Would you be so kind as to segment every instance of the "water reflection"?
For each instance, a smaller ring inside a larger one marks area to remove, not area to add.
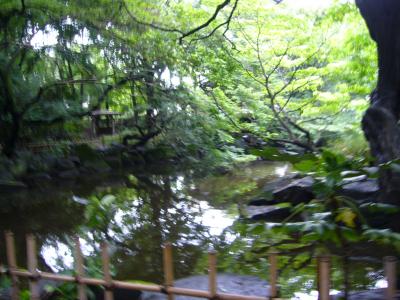
[[[26,267],[24,234],[34,231],[37,235],[41,254],[39,263],[41,270],[64,271],[72,268],[72,235],[79,234],[89,276],[101,276],[99,253],[100,241],[108,240],[111,244],[113,273],[115,278],[122,280],[137,280],[162,283],[162,258],[161,245],[168,240],[174,244],[175,276],[179,278],[203,272],[207,267],[206,252],[211,246],[219,251],[219,267],[221,271],[265,277],[268,273],[265,244],[260,244],[259,253],[253,253],[250,246],[260,240],[258,234],[244,234],[244,227],[252,225],[238,218],[243,206],[268,182],[289,172],[289,166],[270,162],[256,162],[241,167],[231,173],[197,179],[191,170],[178,170],[163,172],[156,170],[139,170],[125,174],[113,174],[109,177],[80,181],[77,186],[62,185],[49,189],[2,195],[0,201],[0,230],[11,229],[16,235],[19,266]],[[315,264],[311,263],[299,271],[288,266],[280,274],[283,296],[297,294],[298,299],[315,299],[312,293],[315,288]],[[381,263],[368,264],[368,269],[361,263],[351,262],[353,288],[362,289],[372,288],[382,283]],[[333,285],[340,288],[342,275],[339,261],[333,269]],[[268,240],[276,243],[277,236],[270,236]],[[4,252],[0,251],[0,261],[5,261]],[[1,235],[0,242],[4,246],[3,239]]]
[[[15,233],[17,244],[19,266],[26,267],[24,234],[34,231],[38,237],[38,245],[40,249],[40,268],[44,270],[60,271],[71,269],[73,264],[71,235],[80,234],[83,252],[88,258],[87,263],[95,263],[100,247],[100,241],[105,240],[111,241],[112,259],[115,277],[122,280],[144,280],[158,283],[162,281],[162,260],[161,245],[168,240],[175,246],[176,278],[193,275],[194,270],[199,270],[198,264],[207,250],[219,243],[230,239],[221,233],[232,224],[239,214],[240,204],[265,183],[277,176],[278,168],[282,165],[261,162],[240,168],[228,174],[197,179],[190,170],[167,172],[155,170],[133,172],[83,180],[74,185],[62,184],[51,189],[28,191],[2,196],[0,202],[0,230],[10,229]]]

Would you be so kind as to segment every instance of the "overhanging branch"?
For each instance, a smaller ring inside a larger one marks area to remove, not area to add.
[[[172,28],[151,22],[146,22],[138,19],[129,9],[125,1],[122,1],[122,5],[125,10],[131,19],[136,23],[143,26],[149,27],[153,29],[165,32],[176,33],[180,35],[178,39],[180,45],[182,44],[184,39],[208,27],[212,22],[216,20],[221,11],[231,3],[231,0],[225,0],[217,6],[212,16],[203,23],[194,28],[187,31],[179,30],[181,29]],[[195,40],[205,39],[212,36],[220,27],[226,26],[223,34],[224,36],[229,29],[229,26],[234,13],[237,8],[239,0],[235,0],[232,8],[226,20],[215,27],[211,30],[211,32]]]

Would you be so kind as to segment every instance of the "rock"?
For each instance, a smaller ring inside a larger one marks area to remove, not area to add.
[[[27,161],[21,158],[19,158],[15,160],[10,168],[10,171],[15,178],[19,178],[24,176],[25,175],[26,175],[28,169],[28,165]]]
[[[88,169],[94,172],[102,173],[111,171],[111,167],[103,160],[92,160],[90,161],[85,161],[83,165]]]
[[[69,170],[60,172],[57,176],[61,179],[69,180],[73,180],[79,177],[80,176],[80,172],[76,169],[72,169],[74,170]]]
[[[348,300],[383,300],[388,298],[385,298],[385,289],[375,289],[373,290],[365,291],[351,292],[349,297]],[[336,295],[332,296],[332,300],[338,300],[342,299],[343,295],[343,293],[341,293]],[[400,293],[398,293],[395,299],[400,299]]]
[[[122,160],[124,165],[126,166],[130,166],[132,167],[138,165],[144,165],[146,162],[141,152],[136,149],[132,150],[130,150],[127,152],[122,154]]]
[[[288,184],[280,188],[275,189],[273,192],[273,198],[277,200],[280,203],[285,202],[289,202],[295,205],[303,202],[307,202],[314,199],[314,195],[312,191],[312,187],[314,183],[314,179],[310,176],[308,176],[303,178],[295,180]]]
[[[250,201],[248,205],[253,206],[265,206],[277,204],[281,202],[280,200],[275,198],[274,195],[274,191],[279,189],[280,191],[281,187],[289,185],[293,181],[295,174],[287,176],[272,181],[267,184],[262,188],[262,192],[256,197]]]
[[[107,155],[104,159],[108,166],[109,166],[113,169],[120,169],[122,166],[122,161],[120,157],[121,156],[113,156]]]
[[[292,211],[288,208],[277,208],[274,206],[249,206],[247,209],[248,217],[255,221],[260,220],[264,220],[270,222],[280,222],[290,216],[291,212]]]
[[[343,179],[343,182],[348,183],[350,183],[362,181],[367,179],[367,175],[363,174],[365,175],[361,175],[352,177],[347,177]],[[349,172],[351,172],[350,170]]]
[[[287,178],[272,182],[264,188],[262,193],[257,197],[250,201],[247,208],[248,216],[254,220],[281,221],[290,215],[290,210],[287,208],[275,208],[276,204],[287,202],[294,206],[300,203],[305,203],[315,198],[313,190],[314,179],[310,176],[298,179]],[[361,203],[367,201],[376,201],[379,192],[379,188],[377,180],[367,178],[366,175],[361,175],[347,178],[343,187],[339,194],[353,199]],[[346,175],[352,175],[350,173]]]
[[[57,163],[57,157],[51,154],[44,154],[46,155],[42,155],[42,160],[44,165],[46,165],[48,169],[52,169],[56,167]]]
[[[312,191],[312,187],[314,183],[314,179],[310,176],[298,179],[294,179],[293,174],[292,176],[280,179],[273,182],[264,187],[261,196],[250,201],[247,207],[247,216],[253,220],[264,220],[270,222],[280,222],[291,215],[291,208],[281,208],[274,206],[280,203],[288,202],[294,205],[314,199],[314,195]],[[301,216],[297,216],[295,220],[301,220]]]
[[[360,174],[360,172],[359,171],[349,170],[345,170],[347,171],[342,171],[341,174],[342,177],[345,177],[353,178],[358,177],[356,176]],[[352,177],[351,176],[351,175],[355,175]],[[364,176],[366,175],[362,175],[360,176]]]
[[[94,172],[107,172],[111,170],[110,166],[105,162],[102,154],[93,149],[89,146],[85,144],[83,144],[75,146],[74,150],[76,154],[79,158],[82,166],[88,170]]]
[[[0,169],[0,180],[3,181],[13,181],[15,179],[13,175],[8,171],[4,169]]]
[[[13,164],[12,160],[4,156],[0,156],[0,166],[5,169],[9,169],[12,165]]]
[[[122,144],[117,143],[113,142],[106,150],[106,154],[116,155],[120,155],[123,151],[124,152],[128,150],[128,147]]]
[[[245,148],[261,148],[266,146],[266,142],[260,138],[256,136],[250,134],[246,134],[244,135],[243,135],[240,142],[245,144]]]
[[[47,173],[51,171],[55,166],[55,161],[51,162],[47,156],[47,154],[41,153],[42,154],[35,155],[30,159],[28,161],[28,174],[32,174],[44,172]]]
[[[81,163],[80,158],[77,156],[70,156],[69,155],[68,160],[72,161],[75,165],[75,166],[79,166]]]
[[[143,299],[139,296],[141,296],[142,292],[128,289],[120,288],[114,288],[113,291],[113,299],[116,300],[136,300]],[[91,291],[92,290],[94,295],[94,299],[103,300],[104,298],[104,289],[99,287],[91,287]]]
[[[65,171],[75,169],[75,163],[72,161],[66,158],[58,158],[56,162],[56,168],[61,171]]]
[[[226,166],[219,166],[215,169],[215,173],[219,175],[225,175],[229,173],[230,172],[230,168]]]
[[[379,173],[379,167],[374,166],[372,167],[367,167],[363,168],[364,171],[371,175],[375,175]]]
[[[379,191],[379,188],[378,183],[376,179],[364,179],[366,180],[358,181],[354,181],[347,184],[343,186],[341,193],[343,195],[351,198],[356,200],[363,201],[369,199],[376,199],[378,195]]]
[[[52,179],[52,178],[49,174],[42,172],[40,173],[36,173],[28,175],[25,180],[30,186],[40,186],[40,187],[44,184],[49,183]]]
[[[148,162],[152,162],[156,161],[156,162],[164,160],[173,157],[175,153],[172,149],[166,146],[162,145],[159,146],[155,148],[147,149],[146,149],[143,155],[145,161]]]
[[[80,144],[75,146],[73,151],[80,160],[82,162],[89,160],[91,160],[95,157],[99,157],[99,153],[98,153],[88,145],[86,144]]]
[[[22,182],[18,181],[12,181],[0,180],[0,190],[5,190],[21,188],[27,188],[27,185]]]
[[[237,294],[251,296],[268,297],[268,286],[267,282],[262,280],[257,277],[253,276],[222,274],[218,274],[217,279],[218,293],[222,293]],[[208,290],[208,276],[202,275],[193,276],[175,281],[174,285],[178,287],[201,290]],[[167,296],[162,294],[157,293],[143,292],[141,300],[162,300],[167,299]],[[175,300],[196,300],[200,298],[183,296],[175,296]]]
[[[249,208],[251,205],[252,207],[263,206],[269,206],[275,204],[277,204],[275,199],[271,199],[267,196],[266,198],[257,198],[250,200],[250,202],[248,204]],[[272,193],[271,196],[272,198]]]
[[[91,175],[93,174],[93,170],[87,167],[82,166],[78,168],[79,172],[82,174],[87,175]]]
[[[300,178],[295,177],[298,175],[294,173],[274,180],[267,183],[263,188],[263,192],[271,192],[282,187],[283,186],[290,184],[294,180]]]

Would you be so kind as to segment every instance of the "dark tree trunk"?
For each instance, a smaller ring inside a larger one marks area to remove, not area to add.
[[[395,159],[400,158],[400,131],[397,123],[400,117],[400,0],[356,0],[357,5],[368,26],[371,36],[375,41],[377,45],[379,70],[377,87],[371,95],[371,103],[362,120],[362,127],[366,137],[370,144],[371,154],[375,157],[378,164],[384,163]],[[388,170],[382,172],[380,178],[381,192],[381,200],[388,202],[393,202],[398,201],[396,196],[400,193],[400,175]]]
[[[21,125],[20,118],[21,117],[17,114],[12,114],[11,119],[12,119],[12,123],[11,124],[10,129],[5,139],[5,141],[3,147],[3,154],[9,157],[13,157],[15,153],[16,148],[19,137]]]
[[[15,103],[14,94],[12,89],[12,85],[11,80],[9,76],[5,71],[0,69],[0,75],[1,91],[0,91],[3,95],[5,101],[3,109],[3,114],[10,116],[9,125],[0,124],[7,128],[3,142],[2,154],[11,157],[15,154],[15,151],[19,136],[21,127],[21,121],[22,117],[18,111]]]

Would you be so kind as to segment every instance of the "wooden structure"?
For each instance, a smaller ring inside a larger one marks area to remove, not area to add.
[[[91,113],[91,128],[93,137],[104,135],[108,134],[111,135],[115,134],[115,117],[122,114],[115,112],[114,112],[107,110],[96,110],[92,112]]]
[[[266,297],[239,295],[235,294],[219,293],[217,287],[217,253],[213,251],[209,252],[209,287],[208,291],[174,287],[173,283],[174,279],[172,245],[168,243],[164,245],[163,250],[164,272],[165,285],[131,283],[123,281],[113,280],[110,273],[110,262],[107,243],[103,242],[101,246],[102,253],[103,273],[103,279],[85,277],[84,270],[84,262],[78,236],[75,239],[75,276],[57,274],[39,271],[38,266],[36,250],[36,242],[35,237],[31,234],[26,235],[27,251],[27,261],[28,269],[24,270],[17,267],[15,246],[13,233],[7,231],[5,234],[7,261],[8,266],[6,268],[0,264],[0,274],[4,274],[10,277],[12,284],[12,300],[20,300],[19,278],[26,278],[29,280],[30,296],[30,300],[40,300],[38,284],[38,279],[44,279],[64,282],[77,283],[78,300],[87,300],[86,289],[86,285],[95,285],[104,287],[104,300],[114,300],[112,288],[121,288],[131,290],[163,293],[168,295],[168,300],[174,300],[174,295],[182,295],[217,300],[279,300],[278,295],[277,281],[278,273],[278,253],[270,253],[269,258],[270,265],[269,272],[270,286],[268,291],[265,291]],[[330,280],[330,256],[317,257],[317,273],[319,300],[329,300]],[[396,299],[396,258],[392,257],[385,257],[384,262],[385,275],[388,283],[386,291],[385,299]]]

